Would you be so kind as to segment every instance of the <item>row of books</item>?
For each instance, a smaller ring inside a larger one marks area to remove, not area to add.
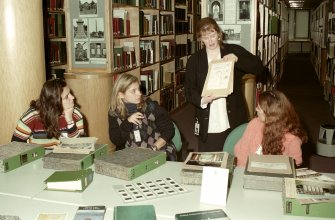
[[[113,9],[113,36],[129,36],[130,34],[130,22],[128,14],[128,11],[124,9]]]
[[[179,8],[175,8],[175,19],[178,20],[186,20],[186,14],[187,16],[186,9],[180,8]]]
[[[46,3],[46,7],[48,11],[63,11],[64,7],[64,0],[46,0],[45,3]]]
[[[139,44],[140,50],[140,63],[141,65],[152,64],[156,61],[155,46],[155,40],[140,40],[140,46]]]
[[[174,57],[175,51],[175,41],[171,39],[172,40],[165,40],[160,42],[160,59],[161,61],[168,60]]]
[[[48,37],[63,37],[66,35],[65,22],[65,14],[61,13],[60,14],[52,13],[53,14],[48,14],[47,23],[47,29]]]
[[[67,63],[66,43],[67,42],[48,42],[50,43],[49,50],[49,55],[48,60],[51,65],[62,65]]]
[[[158,21],[158,15],[146,14],[142,11],[140,11],[139,16],[139,31],[141,36],[152,35],[157,35],[159,34]]]
[[[122,4],[136,6],[136,0],[112,0],[113,3]]]
[[[114,62],[114,70],[117,71],[128,69],[138,66],[136,57],[135,48],[131,46],[114,46],[113,50]]]

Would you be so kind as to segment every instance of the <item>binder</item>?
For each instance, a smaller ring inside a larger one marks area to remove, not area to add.
[[[73,191],[77,191],[81,192],[84,191],[93,180],[93,173],[92,169],[86,169],[88,170],[67,171],[56,171],[50,176],[45,180],[46,185],[47,185],[46,189],[49,190]]]
[[[97,158],[103,155],[107,154],[107,149],[108,145],[106,144],[95,144],[95,151],[89,154],[85,154],[63,153],[50,153],[46,155],[43,159],[43,167],[48,169],[61,170],[79,170],[86,169],[91,166],[94,162],[95,158]]]
[[[130,147],[115,152],[110,155],[105,155],[100,157],[95,160],[95,172],[100,174],[114,177],[126,180],[131,180],[136,178],[160,166],[166,162],[166,153],[162,151],[154,151],[150,149],[144,148],[134,147]]]
[[[303,196],[299,198],[295,192],[296,184],[297,179],[288,178],[284,178],[282,182],[283,186],[282,198],[284,214],[289,215],[297,216],[316,217],[331,218],[335,218],[335,212],[334,210],[335,204],[334,200],[327,201],[330,199],[334,199],[334,195],[330,196],[324,196],[324,198],[316,196],[315,197],[319,197],[319,201],[314,203],[309,203],[303,204],[299,201]],[[334,189],[334,183],[330,181],[325,181],[324,185],[322,181],[313,181],[312,179],[312,184],[315,182],[317,186],[319,183],[321,187],[322,186],[331,185],[329,193]],[[306,195],[305,201],[315,196],[314,195]]]
[[[44,156],[45,152],[45,148],[40,145],[21,142],[11,142],[11,143],[0,145],[0,172],[8,172],[15,169],[27,164],[40,158]]]

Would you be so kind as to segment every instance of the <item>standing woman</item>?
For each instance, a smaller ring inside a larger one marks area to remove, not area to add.
[[[308,138],[300,122],[300,120],[294,108],[286,96],[281,91],[265,91],[258,96],[258,103],[256,108],[257,116],[249,122],[247,127],[241,139],[236,144],[234,148],[235,154],[237,158],[237,165],[243,167],[245,166],[249,155],[257,154],[260,155],[286,155],[294,158],[296,166],[300,166],[303,163],[301,145],[306,142]]]
[[[75,99],[65,81],[61,79],[53,79],[45,82],[40,93],[39,99],[31,101],[29,109],[22,115],[17,124],[16,128],[12,137],[12,141],[26,142],[31,143],[40,144],[46,147],[50,147],[59,144],[59,138],[62,137],[76,138],[84,135],[83,116],[79,109],[74,104],[74,99]]]
[[[108,117],[109,121],[109,133],[110,139],[116,146],[116,150],[120,150],[126,147],[143,147],[151,149],[155,151],[165,151],[167,155],[167,160],[176,160],[176,148],[172,141],[174,134],[174,127],[173,123],[165,109],[159,106],[157,102],[153,101],[147,97],[143,97],[140,88],[140,82],[138,78],[130,74],[125,73],[120,75],[114,84],[113,88],[109,113]]]
[[[223,40],[224,35],[214,19],[207,17],[198,21],[196,29],[197,38],[204,44],[204,48],[198,51],[190,57],[187,63],[187,68],[185,86],[186,100],[195,106],[195,134],[198,135],[198,150],[201,152],[207,151],[211,152],[216,151],[222,151],[225,140],[230,131],[241,124],[247,122],[247,109],[242,90],[242,77],[246,74],[255,74],[259,76],[263,70],[263,65],[259,59],[239,45],[229,44],[224,44]],[[210,62],[219,59],[227,60],[232,58],[236,61],[234,67],[234,92],[226,98],[219,98],[214,95],[202,96],[201,95],[206,78]]]

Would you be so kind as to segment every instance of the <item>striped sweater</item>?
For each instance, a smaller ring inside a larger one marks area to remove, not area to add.
[[[47,138],[47,133],[41,120],[39,114],[37,110],[33,108],[29,108],[21,117],[18,122],[12,137],[12,141],[26,142],[31,143],[44,145],[42,146],[46,147],[50,147],[58,144],[60,140],[53,138]],[[73,121],[76,123],[71,128],[67,129],[67,123],[63,113],[59,118],[59,130],[62,137],[79,137],[84,135],[83,116],[79,109],[75,107],[73,114]]]

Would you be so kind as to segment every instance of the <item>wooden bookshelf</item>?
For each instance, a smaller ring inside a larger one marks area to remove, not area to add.
[[[111,92],[114,82],[120,74],[129,73],[138,77],[141,81],[142,91],[153,99],[157,101],[169,111],[174,111],[185,103],[183,84],[186,63],[189,56],[195,52],[194,22],[197,18],[196,12],[199,11],[200,0],[121,0],[81,1],[59,0],[45,0],[45,13],[52,14],[61,14],[65,29],[56,37],[47,36],[46,49],[50,50],[49,42],[56,42],[65,46],[66,62],[62,62],[59,66],[48,64],[52,69],[64,68],[65,72],[63,76],[72,90],[85,116],[88,135],[97,137],[99,143],[110,143],[108,135],[108,122],[107,118]],[[59,1],[63,2],[63,8],[55,11],[46,10],[47,6]],[[48,36],[50,31],[46,28]]]

